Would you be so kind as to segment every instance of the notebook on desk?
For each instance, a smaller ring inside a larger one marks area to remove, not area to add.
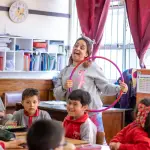
[[[66,105],[68,104],[64,101],[46,101],[43,103],[47,104],[52,105]]]
[[[101,150],[102,146],[101,148],[101,145],[93,144],[87,144],[85,145],[77,146],[76,150],[92,150],[90,149],[95,150]]]
[[[39,107],[44,107],[51,108],[55,109],[66,110],[66,105],[68,104],[64,101],[42,101],[41,103],[40,101]]]

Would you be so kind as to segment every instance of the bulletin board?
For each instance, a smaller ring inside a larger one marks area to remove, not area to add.
[[[138,69],[137,72],[137,89],[136,98],[137,104],[141,99],[146,98],[150,98],[150,70],[146,69]]]

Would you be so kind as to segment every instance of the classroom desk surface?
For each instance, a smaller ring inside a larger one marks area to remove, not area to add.
[[[65,138],[66,141],[75,145],[89,144],[88,143],[87,141],[73,139],[67,138]],[[17,138],[25,139],[26,138],[26,134],[28,133],[24,132],[16,132],[15,134]]]
[[[79,145],[83,145],[88,143],[86,141],[78,140],[67,138],[66,137],[66,141],[73,144],[77,146]],[[26,132],[18,132],[16,133],[15,133],[17,138],[20,139],[25,139],[26,137]],[[100,150],[110,150],[108,146],[102,146],[102,149]],[[6,149],[9,150],[17,150],[15,149]],[[19,149],[22,150],[28,150],[26,149]]]
[[[111,109],[107,110],[104,112],[102,114],[105,133],[107,143],[109,143],[112,138],[125,126],[125,112],[129,110],[127,109],[123,109],[113,108],[109,108]],[[63,121],[64,119],[67,115],[67,111],[65,106],[63,105],[51,105],[42,101],[41,101],[39,105],[39,109],[47,111],[50,114],[51,118],[59,121]],[[21,103],[17,103],[16,106],[16,110],[18,110],[22,108],[22,107]]]

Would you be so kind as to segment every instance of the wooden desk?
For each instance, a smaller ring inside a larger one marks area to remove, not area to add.
[[[65,138],[65,140],[69,143],[71,143],[77,146],[77,145],[81,145],[88,144],[88,142],[81,140],[72,139],[68,138]],[[16,133],[15,134],[17,139],[26,139],[26,137],[27,133],[25,132],[18,132]],[[7,149],[10,150],[17,150],[15,149]],[[28,150],[26,149],[22,149],[23,150]],[[20,149],[20,150],[21,150],[21,149]]]
[[[103,120],[105,132],[106,138],[107,143],[109,143],[112,138],[124,127],[125,121],[125,111],[127,111],[126,109],[122,109],[112,108],[104,112],[103,113]],[[47,111],[51,116],[52,118],[53,119],[61,121],[63,121],[67,114],[66,108],[52,108],[51,105],[47,104],[46,104],[43,102],[41,102],[39,106],[39,109]],[[20,103],[17,103],[16,106],[16,110],[18,110],[22,107]]]
[[[67,138],[66,137],[66,141],[73,144],[77,146],[81,145],[88,144],[86,141],[78,140]],[[20,139],[25,139],[26,137],[26,132],[19,132],[21,133],[17,132],[19,133],[15,133],[17,138]],[[100,150],[110,150],[109,147],[110,146],[102,146],[102,149]],[[25,149],[19,149],[22,150],[29,150],[27,149],[23,148]],[[17,150],[15,149],[6,149],[9,150]]]

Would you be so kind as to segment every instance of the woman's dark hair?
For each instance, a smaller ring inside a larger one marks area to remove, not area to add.
[[[83,37],[79,38],[78,38],[75,43],[74,46],[78,41],[82,40],[85,41],[85,42],[87,46],[87,50],[88,58],[92,53],[92,43],[91,43],[86,39]],[[90,66],[91,62],[92,61],[85,61],[83,64],[84,69],[85,68],[88,68]],[[73,64],[72,54],[69,59],[69,65]]]
[[[147,132],[150,139],[150,111],[147,116],[144,128],[145,132]],[[139,102],[139,103],[143,104],[148,107],[150,106],[150,99],[145,98],[143,99]],[[136,115],[138,112],[138,108],[136,108]]]
[[[33,124],[29,130],[27,134],[27,141],[28,149],[31,150],[47,150],[54,149],[58,147],[59,147],[61,141],[63,137],[64,131],[63,127],[58,121],[50,120],[39,120],[34,123]]]

